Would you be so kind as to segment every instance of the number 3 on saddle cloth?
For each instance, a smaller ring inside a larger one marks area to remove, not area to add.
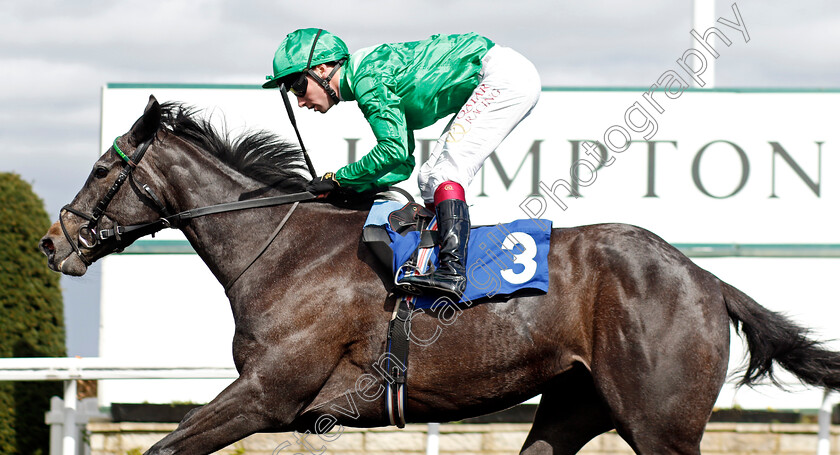
[[[494,297],[505,297],[517,293],[545,293],[548,289],[548,268],[547,257],[550,243],[551,221],[539,219],[523,219],[504,224],[474,227],[470,233],[467,256],[467,286],[461,301],[471,303]],[[419,270],[429,274],[437,264],[436,225],[433,213],[417,203],[404,204],[394,201],[377,201],[372,207],[364,228],[363,239],[381,262],[390,267],[396,281],[406,273]],[[437,296],[421,296],[416,299],[414,308],[430,308],[436,304]]]

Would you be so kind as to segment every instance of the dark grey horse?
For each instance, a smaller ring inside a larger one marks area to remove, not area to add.
[[[434,340],[412,348],[408,374],[406,414],[410,422],[450,421],[500,410],[542,393],[542,398],[523,454],[573,454],[594,436],[614,428],[637,453],[699,453],[700,441],[727,372],[730,322],[738,326],[748,340],[750,355],[743,382],[749,384],[771,373],[775,361],[812,386],[840,388],[840,356],[807,339],[803,330],[701,268],[656,235],[631,225],[608,224],[554,230],[551,237],[550,288],[546,295],[491,300],[468,308],[449,308],[416,314],[410,327],[414,340]],[[290,205],[222,213],[195,218],[178,226],[219,281],[226,286],[236,327],[232,353],[240,376],[211,402],[188,415],[174,431],[149,450],[149,454],[210,453],[256,432],[335,433],[345,426],[387,426],[380,363],[387,326],[397,297],[384,286],[387,274],[359,239],[367,211],[335,205],[371,204],[365,195],[334,204],[324,201],[301,203],[263,255],[257,251],[290,209]],[[260,195],[272,196],[303,191],[302,154],[264,132],[229,141],[177,104],[160,105],[152,97],[142,117],[116,143],[125,158],[113,147],[98,160],[84,186],[40,243],[52,269],[71,275],[83,275],[89,263],[131,243],[146,231],[124,232],[117,238],[98,240],[92,235],[122,226],[156,221],[166,214]],[[143,284],[141,269],[132,277],[124,277],[126,289]],[[130,168],[122,188],[114,183]]]

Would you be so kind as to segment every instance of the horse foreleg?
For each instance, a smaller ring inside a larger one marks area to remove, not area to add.
[[[220,449],[251,434],[269,429],[273,424],[260,402],[261,391],[257,379],[240,377],[230,385],[208,404],[192,411],[182,420],[177,429],[150,448],[145,454],[149,455],[194,454],[208,454]]]

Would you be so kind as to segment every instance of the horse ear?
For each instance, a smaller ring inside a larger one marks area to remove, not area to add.
[[[129,132],[130,142],[136,146],[152,137],[159,129],[161,117],[161,106],[154,96],[150,95],[148,103],[143,114],[134,124]]]

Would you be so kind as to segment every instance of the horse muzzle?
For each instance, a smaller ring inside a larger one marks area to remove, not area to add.
[[[83,260],[79,257],[63,235],[60,228],[59,223],[56,222],[42,239],[39,244],[40,251],[47,257],[48,266],[51,270],[72,276],[81,276],[85,274],[87,270],[87,266]]]

